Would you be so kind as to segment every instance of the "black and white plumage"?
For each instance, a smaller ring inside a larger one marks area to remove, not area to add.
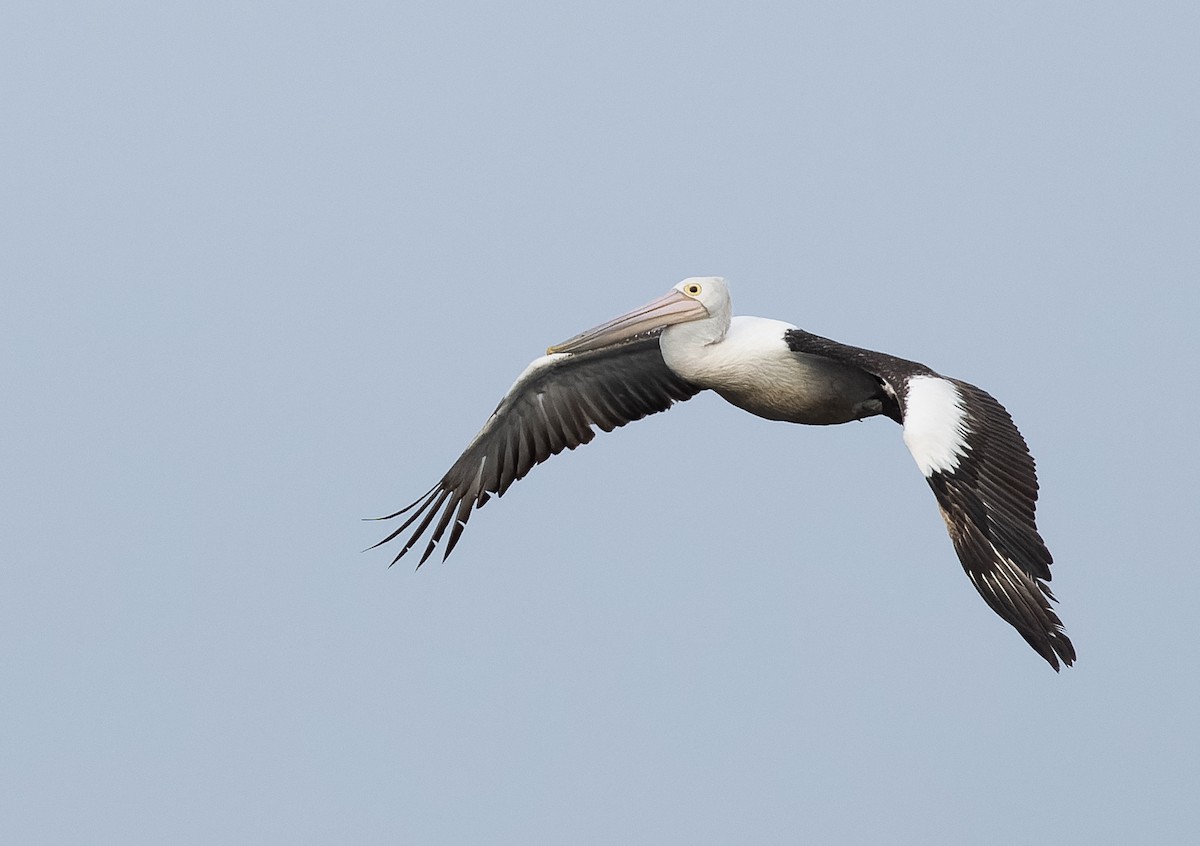
[[[1051,556],[1037,530],[1035,516],[1038,487],[1034,462],[1022,437],[1005,409],[985,391],[962,381],[941,376],[922,364],[824,339],[782,321],[732,316],[728,287],[719,276],[685,279],[662,298],[555,346],[522,373],[480,431],[442,479],[415,503],[380,520],[409,515],[380,545],[412,530],[393,562],[405,555],[432,526],[432,533],[418,565],[425,562],[445,536],[444,559],[457,543],[471,513],[552,455],[592,440],[595,426],[608,431],[711,389],[738,407],[765,418],[814,425],[837,424],[882,414],[903,425],[903,440],[932,489],[959,558],[972,583],[991,608],[1014,627],[1054,669],[1074,663],[1075,651],[1050,603]]]

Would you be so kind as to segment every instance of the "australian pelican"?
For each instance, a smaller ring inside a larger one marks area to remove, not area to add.
[[[380,520],[412,514],[379,544],[393,540],[417,523],[392,563],[404,556],[433,524],[433,532],[417,567],[428,559],[449,528],[443,558],[451,554],[472,512],[551,456],[593,440],[593,425],[607,432],[711,389],[738,407],[764,418],[813,425],[838,424],[882,414],[903,425],[903,439],[934,494],[958,556],[973,585],[992,609],[1015,628],[1055,670],[1076,660],[1074,648],[1051,604],[1051,556],[1036,528],[1035,507],[1038,490],[1034,461],[1009,414],[991,395],[969,383],[942,376],[922,364],[825,339],[778,320],[732,315],[727,282],[716,276],[684,279],[662,298],[551,347],[524,370],[468,447],[438,483],[413,504]]]

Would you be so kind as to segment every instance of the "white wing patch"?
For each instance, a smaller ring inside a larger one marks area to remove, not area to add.
[[[568,353],[555,353],[542,356],[532,361],[518,377],[510,388],[509,393],[513,392],[521,382],[539,371],[548,367],[560,360],[569,357]]]
[[[949,473],[956,469],[967,450],[967,430],[962,396],[953,383],[940,377],[920,375],[909,379],[907,387],[903,439],[924,476],[928,478],[936,472]]]

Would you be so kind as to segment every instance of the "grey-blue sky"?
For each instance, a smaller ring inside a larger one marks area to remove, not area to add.
[[[760,5],[367,4],[338,9],[282,4],[24,4],[7,11],[0,52],[3,120],[2,501],[3,815],[21,842],[796,842],[1183,842],[1195,829],[1197,652],[1192,364],[1197,360],[1197,12],[1192,4]],[[1008,405],[1034,448],[1044,485],[1039,520],[1057,560],[1054,585],[1081,663],[1057,677],[976,596],[957,565],[933,501],[890,422],[824,430],[765,423],[704,396],[549,463],[478,515],[449,564],[386,570],[387,553],[358,554],[380,531],[356,518],[403,505],[435,481],[527,361],[549,344],[656,295],[685,275],[728,276],[737,311],[787,319],[818,333],[910,357],[985,387]]]

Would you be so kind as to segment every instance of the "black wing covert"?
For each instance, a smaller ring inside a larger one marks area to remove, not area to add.
[[[460,537],[473,508],[480,508],[494,494],[501,497],[512,483],[524,477],[536,465],[563,451],[590,442],[595,436],[594,426],[607,432],[694,396],[701,390],[676,376],[665,364],[656,335],[589,352],[547,355],[534,361],[515,382],[475,438],[438,483],[414,503],[379,520],[392,519],[411,511],[404,523],[372,548],[393,540],[420,519],[392,564],[405,556],[441,512],[418,567],[428,559],[449,527],[443,560],[449,556]]]

